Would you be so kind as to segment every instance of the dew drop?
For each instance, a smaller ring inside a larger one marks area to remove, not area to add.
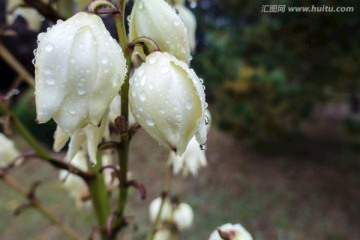
[[[201,150],[206,150],[207,149],[207,145],[205,144],[200,144],[199,146]]]
[[[83,84],[78,84],[77,87],[77,92],[79,95],[83,95],[87,92],[86,91],[84,87]]]
[[[56,24],[62,24],[64,21],[60,19],[58,20],[57,20]]]
[[[156,58],[154,57],[153,57],[149,59],[149,63],[152,64],[154,64],[156,62]]]
[[[151,83],[149,86],[149,89],[153,89],[153,85]]]
[[[75,115],[76,113],[76,111],[75,110],[71,110],[69,111],[70,115]]]
[[[180,25],[180,23],[179,19],[176,19],[176,17],[173,21],[174,26],[176,26]]]
[[[70,61],[71,63],[75,63],[76,62],[74,58],[71,58]]]
[[[145,76],[143,76],[140,82],[141,85],[144,86],[147,80],[147,77]]]
[[[142,69],[139,69],[138,74],[139,78],[140,77],[144,74],[145,69],[144,71],[144,68],[140,68]]]
[[[48,75],[51,74],[51,70],[49,68],[45,67],[43,69],[44,74]]]
[[[146,99],[146,93],[142,91],[140,94],[140,99],[141,101],[145,101]]]
[[[153,120],[151,116],[147,116],[146,121],[147,125],[152,126],[154,126],[155,125]]]
[[[54,85],[55,83],[55,79],[50,76],[48,76],[47,78],[46,76],[45,82],[49,85]]]
[[[36,59],[34,59],[36,58],[32,59],[32,63],[35,67],[36,63]]]
[[[143,4],[141,2],[139,5],[139,9],[143,9]]]
[[[211,123],[211,122],[208,116],[205,116],[205,124],[208,125]]]
[[[50,52],[54,49],[54,45],[51,43],[46,43],[45,46],[45,50],[49,52]]]
[[[164,114],[165,112],[166,111],[162,108],[159,109],[161,110],[159,110],[161,114]]]
[[[109,62],[109,58],[107,54],[106,53],[102,53],[100,57],[101,63],[105,65],[106,64]]]
[[[186,109],[190,110],[191,108],[192,110],[193,105],[191,101],[188,101],[186,104]]]
[[[42,33],[40,33],[37,37],[37,41],[39,41],[39,42],[44,38],[45,34],[43,31]]]

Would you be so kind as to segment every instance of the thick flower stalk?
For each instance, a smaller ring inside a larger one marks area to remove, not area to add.
[[[17,157],[21,154],[19,152],[16,148],[13,142],[4,135],[5,134],[0,133],[0,168],[3,167],[4,167],[11,163]],[[20,159],[19,159],[20,161],[22,160]]]
[[[228,223],[221,226],[211,234],[209,240],[225,240],[223,239],[232,240],[251,240],[253,239],[249,232],[241,225],[239,224],[232,224]]]
[[[94,126],[98,126],[111,102],[122,86],[127,70],[124,56],[118,44],[110,35],[99,16],[81,12],[64,22],[60,21],[45,33],[39,34],[38,38],[39,42],[35,56],[36,100],[37,122],[44,123],[53,118],[60,128],[69,135],[73,134],[76,130],[90,124]]]
[[[129,99],[130,107],[137,121],[147,133],[163,146],[170,150],[174,151],[178,155],[182,155],[185,150],[190,139],[195,135],[199,144],[205,144],[206,140],[205,111],[207,106],[202,80],[198,78],[193,70],[188,68],[186,64],[168,53],[154,52],[147,57],[145,62],[136,70],[130,80]]]
[[[186,27],[184,23],[172,7],[164,0],[136,0],[132,10],[129,24],[130,38],[131,41],[140,37],[147,37],[153,40],[163,52],[168,52],[180,60],[188,64],[191,60],[189,39]],[[137,50],[143,58],[146,58],[139,47]]]

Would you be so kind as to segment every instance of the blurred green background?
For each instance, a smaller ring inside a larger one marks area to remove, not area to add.
[[[182,239],[189,240],[206,239],[216,227],[227,222],[240,222],[251,232],[255,239],[304,240],[351,240],[360,239],[360,165],[359,161],[360,137],[358,85],[360,58],[360,1],[304,1],[198,0],[196,4],[188,2],[197,18],[197,49],[191,64],[199,76],[204,79],[209,104],[213,117],[212,129],[209,135],[207,155],[208,167],[200,171],[199,178],[175,178],[173,192],[194,207],[195,223],[191,230],[183,233]],[[145,183],[149,193],[148,199],[143,203],[135,192],[131,194],[129,216],[134,216],[138,227],[134,232],[134,239],[142,239],[148,227],[147,205],[160,193],[165,171],[167,152],[159,147],[141,130],[132,141],[130,168],[135,178]],[[73,203],[57,179],[57,171],[35,161],[15,171],[13,175],[28,186],[34,180],[44,180],[38,194],[44,204],[88,237],[95,220],[90,210],[72,210]],[[0,239],[66,239],[63,233],[40,217],[34,210],[28,210],[17,217],[12,216],[13,209],[25,201],[0,181]],[[33,72],[32,60],[38,32],[27,28],[26,20],[19,18],[10,26],[5,24],[6,0],[0,0],[1,41],[29,71]],[[34,123],[33,90],[20,84],[21,93],[13,107],[18,115],[44,144],[51,145],[54,123],[39,126]],[[303,6],[354,7],[354,12],[289,12],[287,8]],[[0,82],[1,92],[5,93],[14,83],[16,75],[7,64],[0,59],[0,70],[3,74]],[[64,17],[71,16],[74,6],[71,0],[57,0],[59,12]],[[263,7],[285,5],[285,12],[262,12]],[[57,16],[42,19],[41,31],[45,30]],[[110,16],[103,18],[111,32],[113,25]],[[25,150],[30,148],[17,138],[19,148]],[[85,6],[86,1],[79,1],[81,6]]]

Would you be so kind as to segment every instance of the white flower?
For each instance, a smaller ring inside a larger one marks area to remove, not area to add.
[[[168,53],[154,52],[147,57],[145,62],[136,70],[130,80],[129,99],[130,107],[137,121],[146,132],[167,149],[175,151],[177,155],[181,155],[185,150],[187,145],[191,138],[195,135],[199,144],[206,144],[205,110],[207,106],[202,80],[198,78],[193,70],[188,68],[186,64]]]
[[[108,111],[106,111],[102,120],[100,126],[88,125],[75,131],[72,135],[70,139],[69,146],[67,154],[65,158],[66,160],[71,161],[74,157],[77,152],[82,148],[89,156],[92,163],[96,164],[96,158],[98,145],[104,137],[106,141],[109,140],[109,129],[108,131],[109,124],[108,115]],[[58,126],[55,132],[54,137],[54,143],[53,147],[54,151],[60,151],[65,145],[69,138],[69,136]]]
[[[75,174],[70,173],[65,170],[61,170],[59,175],[59,179],[63,181],[63,186],[69,191],[71,195],[75,200],[77,207],[83,207],[83,201],[89,197],[89,190],[87,185],[83,179]],[[81,150],[76,153],[71,162],[71,166],[72,165],[83,171],[87,172],[88,168],[88,161],[86,152]],[[117,187],[118,183],[117,179],[114,180],[112,175],[113,171],[110,169],[104,169],[103,173],[106,186],[109,191]],[[106,153],[102,155],[102,165],[105,166],[111,164],[112,159],[110,154]]]
[[[179,174],[182,169],[183,176],[187,176],[189,172],[194,176],[197,176],[198,172],[198,171],[201,167],[205,167],[207,165],[206,154],[205,156],[205,151],[200,149],[199,144],[196,140],[194,136],[190,141],[183,155],[182,156],[178,156],[172,151],[170,151],[169,158],[169,162],[172,166],[174,175],[175,174]]]
[[[63,183],[63,186],[70,192],[71,196],[75,199],[76,205],[79,208],[83,206],[83,199],[87,197],[89,194],[88,188],[84,180],[80,177],[65,170],[61,170],[59,176],[61,181],[62,179]],[[88,170],[86,154],[84,151],[79,151],[75,156],[72,161],[71,164],[76,167],[83,171],[87,171]]]
[[[171,232],[167,229],[161,229],[157,230],[154,236],[153,240],[172,240],[172,236]]]
[[[219,235],[219,231],[225,236],[227,236],[227,239],[230,240],[251,240],[253,239],[249,232],[241,225],[239,224],[232,224],[228,223],[221,226],[211,234],[209,240],[225,240]]]
[[[160,209],[162,202],[163,201],[164,201],[160,217],[160,221],[171,221],[172,217],[172,206],[170,200],[167,198],[162,198],[161,197],[154,199],[150,204],[149,209],[149,213],[151,222],[154,222],[156,219],[160,210]]]
[[[130,39],[133,40],[139,37],[148,37],[157,43],[161,51],[170,53],[180,60],[184,61],[185,63],[189,64],[190,60],[190,50],[189,39],[187,34],[187,30],[184,23],[171,6],[163,0],[136,0],[131,14],[129,26],[130,35]],[[139,53],[144,57],[144,56],[140,51]]]
[[[60,21],[47,32],[38,35],[39,44],[35,55],[36,99],[37,122],[44,123],[52,118],[68,135],[72,135],[76,130],[89,124],[98,126],[106,110],[124,82],[126,71],[126,63],[121,49],[118,44],[110,35],[99,16],[81,12],[64,22]]]
[[[192,208],[188,204],[184,203],[179,203],[175,208],[173,212],[173,220],[176,224],[178,229],[181,230],[187,229],[190,228],[193,222],[194,216]]]
[[[4,135],[5,134],[0,133],[0,167],[4,167],[11,163],[14,159],[20,155],[19,151],[16,148],[13,142]],[[18,160],[21,161],[21,159]]]
[[[196,44],[196,40],[195,36],[196,32],[196,25],[197,25],[195,16],[194,15],[188,8],[184,6],[184,2],[182,1],[181,1],[174,5],[174,8],[177,10],[180,17],[183,21],[187,29],[187,31],[189,39],[190,48],[193,52],[195,50]]]

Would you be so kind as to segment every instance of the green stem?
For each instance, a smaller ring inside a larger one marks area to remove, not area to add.
[[[90,195],[95,213],[101,230],[102,239],[107,239],[106,233],[105,229],[106,229],[107,220],[110,214],[110,207],[108,194],[105,182],[103,173],[100,173],[99,171],[102,165],[102,155],[99,151],[97,158],[97,164],[93,167],[89,168],[92,173],[95,174],[95,178],[89,179],[87,182],[88,188],[89,186]]]
[[[53,223],[63,230],[67,235],[73,239],[78,240],[84,240],[77,232],[68,225],[63,222],[54,216],[48,209],[43,206],[37,198],[33,194],[29,194],[29,192],[21,185],[14,179],[5,172],[0,172],[0,179],[1,179],[10,187],[15,190],[23,196],[29,199],[32,206],[37,210],[46,218]]]
[[[35,80],[33,77],[19,62],[8,50],[1,42],[0,44],[0,56],[17,72],[19,76],[27,82],[30,86],[35,87]]]
[[[126,0],[119,0],[119,6],[120,12],[113,14],[117,30],[119,42],[125,57],[128,71],[126,75],[124,84],[122,85],[121,92],[121,133],[121,137],[119,146],[118,150],[119,154],[119,163],[120,167],[119,176],[118,176],[120,181],[119,188],[119,192],[120,194],[118,204],[118,217],[115,222],[114,226],[116,232],[123,223],[125,207],[127,202],[128,194],[128,182],[127,178],[128,166],[129,146],[129,142],[128,113],[128,102],[129,80],[131,61],[132,50],[128,47],[128,43],[126,31],[125,26],[125,10]]]

